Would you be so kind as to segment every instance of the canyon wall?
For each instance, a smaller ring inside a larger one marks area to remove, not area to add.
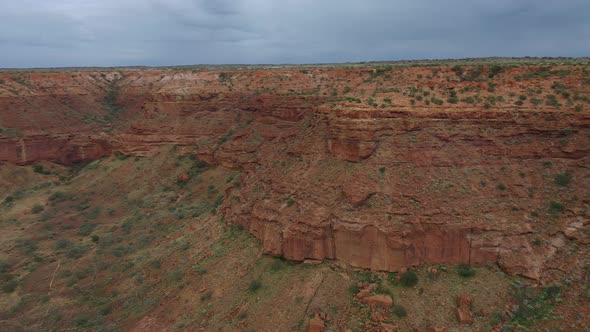
[[[361,268],[395,271],[422,264],[497,263],[507,272],[538,280],[549,279],[558,272],[577,273],[588,262],[590,183],[590,72],[587,66],[525,66],[500,68],[480,67],[384,67],[193,71],[189,70],[144,70],[0,73],[0,160],[23,165],[46,161],[68,164],[98,159],[115,152],[148,158],[162,146],[176,145],[178,153],[195,155],[211,164],[242,171],[219,209],[226,221],[241,225],[262,241],[264,252],[293,260],[336,259]]]

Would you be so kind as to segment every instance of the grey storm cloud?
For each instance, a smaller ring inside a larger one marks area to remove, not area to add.
[[[388,0],[67,0],[0,0],[0,67],[106,66],[247,63],[306,63],[503,56],[590,56],[590,0],[549,0],[416,0],[410,1]]]

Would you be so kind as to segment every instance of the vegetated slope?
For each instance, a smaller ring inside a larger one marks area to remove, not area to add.
[[[417,284],[406,285],[398,279],[400,274],[352,270],[343,263],[297,264],[263,254],[263,246],[241,227],[229,224],[218,210],[221,200],[230,187],[241,187],[240,174],[222,167],[209,167],[195,159],[176,155],[177,149],[161,149],[149,158],[112,157],[74,168],[43,163],[43,173],[34,172],[31,167],[2,165],[2,170],[10,174],[22,173],[19,186],[2,205],[0,251],[2,290],[0,324],[1,330],[24,331],[44,329],[165,331],[202,329],[209,330],[306,330],[318,312],[325,320],[326,327],[378,331],[393,324],[401,330],[442,326],[459,330],[484,329],[512,322],[506,319],[512,291],[525,288],[492,265],[474,270],[475,276],[466,278],[455,272],[455,268],[442,265],[417,270]],[[463,326],[456,320],[454,310],[456,298],[468,294],[473,300],[473,312],[478,314],[471,325]],[[369,305],[356,295],[364,285],[375,285],[368,295],[391,296],[396,303],[392,308]],[[555,313],[554,304],[541,302],[548,309],[542,314]],[[525,315],[527,325],[536,322],[536,313],[532,317]],[[566,297],[568,305],[578,297]]]
[[[227,224],[238,225],[262,241],[263,252],[297,261],[326,258],[373,270],[397,271],[424,264],[497,263],[504,272],[544,283],[587,279],[590,121],[590,71],[586,65],[513,66],[317,68],[301,69],[193,71],[167,70],[0,74],[0,159],[20,165],[47,160],[66,164],[100,158],[114,153],[151,158],[164,146],[175,145],[177,155],[195,156],[220,169],[241,171],[241,175],[227,190],[218,212]],[[181,181],[193,178],[188,173]]]

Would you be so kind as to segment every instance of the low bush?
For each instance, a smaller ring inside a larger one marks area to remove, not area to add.
[[[57,250],[62,250],[71,246],[72,244],[72,242],[70,240],[66,239],[60,239],[56,241],[55,245],[54,245]]]
[[[415,286],[418,282],[418,277],[416,273],[412,271],[408,271],[403,273],[400,275],[400,284],[405,287],[411,287]]]
[[[569,185],[572,176],[571,172],[567,171],[565,171],[557,174],[554,179],[555,183],[560,186],[565,186]]]
[[[72,245],[71,245],[66,253],[67,258],[76,259],[80,258],[85,255],[88,250],[88,248],[84,246],[78,244]]]
[[[49,197],[49,201],[54,204],[60,202],[65,201],[69,199],[71,199],[71,195],[68,194],[60,191],[59,191],[52,193]]]
[[[20,239],[16,241],[16,246],[17,248],[22,254],[29,255],[33,254],[38,248],[38,245],[33,241],[29,239]]]
[[[392,312],[399,318],[401,318],[407,316],[407,311],[404,306],[398,305],[394,305],[392,309]]]
[[[469,278],[475,276],[476,272],[469,264],[459,264],[456,269],[458,275],[464,278]]]
[[[38,164],[33,166],[33,170],[35,173],[44,174],[49,174],[51,173],[45,170],[43,165]]]
[[[43,206],[39,204],[35,204],[31,209],[31,211],[33,214],[37,214],[43,211],[44,209],[44,207]]]
[[[550,213],[555,215],[560,213],[564,211],[565,207],[564,207],[563,203],[556,201],[551,201],[549,205],[549,211]]]
[[[12,279],[8,281],[2,286],[2,291],[5,293],[12,293],[18,286],[18,281],[13,279]]]
[[[254,280],[249,284],[248,289],[249,291],[253,293],[259,290],[262,286],[262,285],[261,281],[257,280]]]
[[[8,262],[0,261],[0,274],[2,274],[8,272],[10,268],[10,264],[6,263]]]

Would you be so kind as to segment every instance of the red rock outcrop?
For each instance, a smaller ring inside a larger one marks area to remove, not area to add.
[[[386,295],[384,295],[378,294],[380,295],[374,295],[366,297],[363,298],[362,301],[370,306],[377,306],[387,308],[391,307],[393,304],[393,300],[390,296]]]
[[[561,258],[577,240],[581,254],[588,251],[589,238],[590,88],[587,67],[563,66],[553,74],[536,75],[540,67],[508,68],[495,77],[471,81],[460,78],[448,67],[417,68],[397,67],[381,73],[365,69],[318,68],[303,72],[297,69],[214,71],[150,70],[0,73],[0,160],[24,165],[46,160],[67,164],[101,158],[115,151],[136,156],[150,156],[163,146],[175,146],[178,153],[195,155],[209,163],[243,171],[220,208],[227,221],[240,224],[262,241],[265,252],[297,261],[337,259],[358,267],[394,271],[421,264],[496,263],[509,273],[539,280],[554,274]],[[572,177],[566,186],[555,184],[555,175],[568,171]],[[450,102],[453,90],[462,101]],[[574,263],[568,272],[579,273]]]
[[[462,295],[464,296],[458,296],[457,301],[456,316],[458,321],[462,324],[473,324],[473,316],[471,308],[472,306],[472,301],[471,297]]]

